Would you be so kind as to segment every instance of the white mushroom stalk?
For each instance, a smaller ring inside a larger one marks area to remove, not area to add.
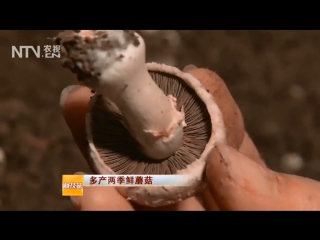
[[[123,117],[123,124],[139,144],[142,152],[147,156],[155,160],[159,160],[164,159],[174,154],[181,146],[183,138],[183,128],[185,125],[183,109],[181,112],[176,109],[176,99],[172,96],[166,96],[163,91],[159,88],[149,74],[145,62],[145,58],[146,52],[144,40],[135,31],[113,30],[83,30],[74,34],[75,42],[74,49],[80,49],[81,57],[71,56],[77,53],[72,48],[66,49],[71,60],[75,63],[75,67],[74,71],[80,75],[85,76],[84,82],[107,100],[113,102],[119,109]]]

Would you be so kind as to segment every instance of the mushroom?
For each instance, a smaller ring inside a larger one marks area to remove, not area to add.
[[[143,205],[155,207],[176,203],[194,195],[203,183],[203,175],[208,155],[217,142],[224,142],[238,148],[242,142],[244,134],[243,122],[238,109],[223,82],[217,75],[215,82],[206,83],[174,67],[156,63],[145,63],[145,43],[141,36],[130,30],[82,30],[80,31],[66,31],[59,34],[55,39],[56,43],[61,45],[62,64],[76,74],[79,81],[96,91],[90,102],[90,109],[87,115],[86,126],[90,154],[89,165],[94,166],[93,172],[100,174],[148,175],[153,174],[181,174],[187,176],[188,186],[138,187],[120,187],[116,189],[127,199]],[[211,94],[218,95],[218,100]]]

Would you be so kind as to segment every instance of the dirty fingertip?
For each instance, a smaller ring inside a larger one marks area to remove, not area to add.
[[[82,86],[79,85],[72,85],[68,86],[62,90],[60,97],[60,107],[63,107],[65,103],[67,98],[70,94],[71,93],[75,91],[76,90]]]

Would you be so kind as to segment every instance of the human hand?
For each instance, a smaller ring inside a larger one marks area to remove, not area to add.
[[[206,183],[206,188],[199,193],[203,201],[203,205],[194,197],[185,200],[179,203],[172,205],[163,207],[153,208],[141,206],[130,202],[120,195],[115,188],[96,187],[92,188],[86,188],[84,197],[71,197],[71,199],[75,210],[172,210],[279,210],[320,210],[320,183],[309,179],[287,174],[277,173],[268,169],[260,157],[254,145],[246,133],[244,139],[238,150],[219,142],[208,157],[205,178]],[[91,95],[91,90],[85,87],[75,86],[69,86],[62,92],[60,103],[63,115],[82,154],[87,158],[88,156],[85,128],[85,115],[88,110],[88,105]],[[198,78],[208,78],[204,81],[214,81],[218,76],[209,70],[196,68],[193,66],[188,66],[183,70]]]

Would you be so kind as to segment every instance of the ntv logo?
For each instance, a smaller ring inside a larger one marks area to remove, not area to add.
[[[29,55],[30,50],[32,51],[34,56],[37,58],[60,58],[60,45],[46,45],[42,47],[43,49],[44,54],[41,53],[41,46],[35,46],[37,47],[31,46],[12,46],[12,58],[22,58],[29,58],[30,53]]]

